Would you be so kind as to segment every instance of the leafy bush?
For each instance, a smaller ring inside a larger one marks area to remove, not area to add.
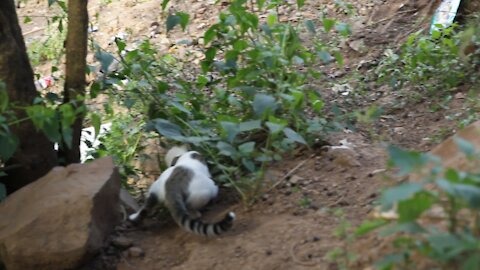
[[[470,55],[470,59],[477,59],[477,61],[467,61],[462,58],[465,31],[458,31],[457,25],[442,29],[440,25],[440,30],[434,30],[432,34],[426,36],[421,34],[420,32],[409,36],[407,41],[402,45],[398,54],[391,50],[387,50],[385,58],[381,61],[379,66],[376,71],[380,82],[389,82],[392,87],[396,89],[401,89],[406,86],[413,87],[420,90],[426,90],[431,94],[442,94],[466,82],[471,82],[476,81],[475,71],[480,54],[477,51]],[[478,35],[475,40],[471,35],[471,40],[478,45]]]
[[[264,6],[265,1],[257,1],[257,8],[268,13],[266,22],[260,22],[259,15],[248,11],[243,0],[231,1],[227,10],[220,14],[218,22],[210,27],[204,34],[205,57],[198,68],[168,55],[159,55],[147,40],[136,49],[125,52],[126,44],[121,40],[116,40],[123,69],[109,78],[106,83],[116,86],[110,88],[121,103],[129,109],[147,117],[147,129],[156,131],[165,138],[173,142],[190,144],[199,149],[212,160],[219,181],[235,188],[245,200],[250,200],[261,189],[265,163],[281,158],[299,144],[308,146],[328,124],[322,116],[323,102],[319,93],[307,83],[319,77],[315,66],[320,59],[326,63],[336,60],[343,61],[338,50],[317,39],[313,48],[306,48],[299,36],[300,28],[306,27],[313,36],[317,32],[312,21],[306,21],[304,25],[295,26],[279,22],[274,9],[280,4],[276,2]],[[334,28],[343,35],[348,35],[349,29],[347,25],[323,18],[323,31],[328,32]],[[180,12],[167,18],[167,30],[179,24],[184,28],[188,22],[189,15]],[[107,65],[113,57],[100,51],[96,56]]]
[[[389,150],[391,164],[399,168],[399,175],[405,175],[414,171],[428,171],[419,181],[403,183],[385,190],[382,194],[380,202],[384,210],[390,209],[395,205],[398,219],[392,220],[386,220],[380,219],[364,223],[356,232],[360,235],[380,227],[384,227],[380,232],[380,236],[394,236],[393,245],[396,252],[386,256],[376,265],[381,269],[415,269],[415,262],[411,259],[422,257],[430,260],[430,265],[440,266],[444,269],[480,269],[480,236],[479,218],[480,200],[480,174],[479,167],[480,153],[468,142],[460,138],[455,139],[459,148],[471,162],[472,171],[463,171],[442,167],[440,160],[433,156],[412,151],[405,151],[392,146]]]

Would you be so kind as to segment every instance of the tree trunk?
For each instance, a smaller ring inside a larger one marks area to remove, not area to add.
[[[66,46],[66,75],[64,93],[64,102],[69,102],[70,100],[77,99],[76,106],[79,107],[83,106],[83,98],[85,95],[85,86],[86,82],[85,78],[86,70],[87,43],[88,39],[88,19],[87,0],[68,0],[68,20],[69,18]],[[80,152],[79,148],[82,125],[85,113],[78,115],[73,126],[73,140],[71,149],[65,148],[65,160],[67,164],[72,163],[76,163],[80,161]],[[79,100],[77,97],[81,97]]]
[[[32,104],[34,98],[38,96],[34,83],[34,78],[33,71],[29,62],[24,41],[15,8],[14,0],[0,0],[0,80],[6,83],[10,101],[20,106],[27,106]],[[7,171],[8,176],[0,178],[0,181],[4,183],[9,194],[25,185],[34,181],[48,172],[51,168],[57,164],[56,152],[54,151],[53,144],[48,140],[44,134],[36,130],[32,122],[26,120],[20,124],[11,127],[12,132],[18,137],[20,144],[14,156],[7,162],[6,166],[11,165],[20,165],[21,169]],[[17,111],[17,116],[19,119],[25,117],[24,111]]]

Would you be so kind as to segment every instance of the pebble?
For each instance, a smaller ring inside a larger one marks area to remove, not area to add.
[[[134,257],[143,257],[145,255],[144,251],[139,247],[133,246],[129,248],[128,251],[129,256]]]
[[[118,236],[120,237],[117,237],[112,240],[112,244],[117,247],[120,248],[127,248],[132,246],[133,245],[133,241],[130,239],[122,236]]]

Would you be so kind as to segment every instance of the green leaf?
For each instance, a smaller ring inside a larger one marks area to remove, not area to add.
[[[19,144],[19,140],[18,139],[14,134],[10,133],[2,133],[4,132],[0,133],[0,157],[3,163],[7,161],[12,157],[16,150]]]
[[[405,233],[416,234],[425,232],[425,229],[417,223],[415,222],[407,222],[405,223],[396,223],[389,226],[382,230],[379,234],[379,236],[384,237],[386,237],[396,233]]]
[[[265,123],[268,128],[269,128],[271,134],[275,134],[278,133],[284,129],[286,125],[282,124],[275,123],[268,121]]]
[[[458,184],[452,183],[444,179],[440,179],[436,181],[436,182],[439,187],[448,194],[455,197],[459,198],[463,200],[467,203],[470,208],[480,209],[480,188],[472,185],[462,184]]]
[[[7,110],[9,102],[8,94],[6,90],[7,89],[1,89],[0,87],[0,112],[5,112]]]
[[[242,132],[249,131],[257,129],[261,129],[261,120],[253,120],[249,121],[243,122],[239,124],[239,131]]]
[[[245,158],[242,158],[242,163],[246,169],[247,168],[250,172],[254,172],[256,170],[255,165],[252,161]]]
[[[95,135],[94,139],[96,139],[99,134],[101,125],[101,118],[98,114],[94,113],[91,114],[91,120],[93,128],[94,126]]]
[[[237,51],[241,51],[247,48],[248,48],[249,45],[248,42],[242,39],[240,39],[234,42],[236,43],[233,44],[233,48]]]
[[[428,159],[426,155],[418,152],[412,151],[406,151],[392,145],[391,144],[387,149],[390,157],[389,164],[399,168],[399,176],[403,176],[408,174],[419,168],[427,163]]]
[[[185,31],[187,25],[189,21],[190,15],[187,13],[181,12],[177,12],[177,15],[179,18],[180,19],[179,22],[181,26],[183,31]]]
[[[225,142],[219,141],[216,146],[219,151],[220,151],[219,154],[222,155],[231,157],[233,160],[237,155],[238,157],[238,154],[236,150],[232,145]]]
[[[264,4],[266,1],[267,0],[257,0],[257,5],[259,10],[261,10],[263,8]]]
[[[379,260],[374,263],[376,269],[385,270],[391,270],[394,265],[403,263],[405,260],[405,255],[402,253],[395,253],[393,254],[389,254],[383,257]]]
[[[322,20],[325,32],[329,33],[328,32],[332,29],[336,22],[335,20],[326,18],[322,18],[324,19]]]
[[[62,135],[60,131],[60,126],[59,115],[57,112],[53,111],[52,110],[51,115],[47,114],[44,117],[45,120],[41,129],[47,137],[51,142],[60,142],[62,138]]]
[[[173,139],[181,142],[194,144],[195,145],[199,145],[199,144],[204,142],[211,141],[212,139],[212,138],[205,136],[183,136],[179,135],[181,136],[175,136]]]
[[[459,149],[460,150],[468,157],[470,157],[474,155],[476,150],[474,145],[468,141],[460,137],[456,136],[452,138],[453,139]]]
[[[422,191],[423,187],[421,184],[412,182],[407,182],[391,188],[389,188],[383,192],[381,196],[380,201],[384,209],[388,209],[392,207],[396,203],[400,201],[408,199],[414,196],[418,192]]]
[[[340,67],[343,67],[344,63],[344,59],[341,53],[337,51],[337,52],[334,53],[334,56],[337,62]]]
[[[240,145],[239,144],[238,150],[243,154],[248,154],[252,153],[255,149],[255,142],[247,142]]]
[[[398,205],[397,211],[399,215],[399,222],[408,222],[416,220],[422,213],[430,208],[434,202],[434,198],[431,194],[426,191],[422,191],[415,194],[411,199],[400,201]]]
[[[335,25],[336,32],[337,30],[342,36],[346,37],[351,34],[351,30],[350,25],[349,25],[346,23],[339,23]]]
[[[205,32],[204,37],[204,44],[206,45],[211,41],[214,39],[217,34],[217,25],[213,25]]]
[[[278,21],[278,16],[275,14],[274,13],[270,13],[269,15],[268,13],[267,19],[267,23],[269,27],[273,27]],[[267,30],[270,31],[270,30],[271,29]]]
[[[114,58],[113,55],[107,52],[100,50],[102,49],[97,49],[95,53],[95,56],[98,61],[100,61],[101,65],[101,70],[105,72],[107,72],[108,71],[110,66],[113,62]]]
[[[2,201],[6,198],[7,194],[5,185],[2,183],[0,183],[0,202]]]
[[[325,64],[327,64],[333,61],[334,59],[330,53],[326,51],[319,51],[317,54],[321,61]]]
[[[262,94],[256,94],[254,98],[253,105],[253,109],[256,115],[259,116],[264,115],[267,111],[273,112],[276,108],[275,98],[273,96]]]
[[[430,245],[434,250],[440,254],[444,254],[444,255],[452,251],[452,250],[456,250],[457,254],[451,254],[453,255],[457,255],[463,251],[462,249],[458,249],[456,248],[464,246],[464,243],[458,237],[453,234],[441,232],[439,233],[434,233],[430,234],[427,236],[427,240],[430,244]]]
[[[182,137],[182,130],[178,125],[174,124],[169,121],[164,119],[159,118],[151,121],[151,123],[157,131],[168,139],[172,139],[176,140],[179,136]]]
[[[169,0],[163,0],[161,6],[163,11],[164,9],[165,11],[165,9],[169,2]]]
[[[24,24],[28,24],[28,23],[32,22],[32,20],[29,16],[25,16],[23,22]]]
[[[312,20],[305,20],[304,23],[310,33],[315,34],[316,32],[315,26]]]
[[[355,236],[358,237],[362,236],[374,230],[387,224],[388,224],[388,221],[382,219],[379,219],[375,220],[368,220],[362,223],[355,231]]]
[[[59,0],[48,0],[48,5],[49,7],[58,1]]]
[[[209,47],[205,53],[205,56],[207,61],[211,61],[213,60],[215,56],[217,51],[216,48],[212,47],[210,47],[210,49]]]
[[[283,130],[286,137],[294,141],[302,144],[307,145],[307,143],[303,137],[299,134],[290,128],[289,129],[288,127]]]
[[[69,149],[73,148],[72,147],[73,141],[73,129],[69,126],[62,126],[62,136],[63,140],[66,144]]]
[[[297,7],[300,8],[304,6],[304,4],[305,0],[298,0],[296,1],[297,3]]]
[[[462,262],[462,270],[476,270],[480,269],[480,257],[476,252],[472,254],[467,258],[467,259]]]
[[[167,32],[168,32],[174,28],[174,27],[180,23],[181,19],[179,16],[175,15],[169,14],[166,21],[166,26]]]
[[[65,127],[69,127],[74,123],[76,118],[76,114],[74,109],[72,105],[68,103],[66,103],[59,106],[59,109],[61,113],[61,118],[62,126]]]
[[[233,142],[237,134],[240,132],[239,127],[237,123],[224,121],[220,121],[220,124],[223,130],[225,131],[226,135],[226,140],[231,143]]]
[[[126,46],[126,44],[124,40],[120,38],[115,38],[115,40],[114,40],[117,46],[118,50],[119,54],[120,53],[125,50]]]

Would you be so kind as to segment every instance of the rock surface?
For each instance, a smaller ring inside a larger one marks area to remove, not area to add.
[[[97,252],[102,246],[106,237],[120,219],[119,202],[120,178],[111,158],[102,158],[91,163],[83,164],[73,164],[67,167],[56,167],[43,177],[13,194],[0,204],[0,259],[8,270],[26,269],[47,270],[64,269],[71,269],[77,267]]]

